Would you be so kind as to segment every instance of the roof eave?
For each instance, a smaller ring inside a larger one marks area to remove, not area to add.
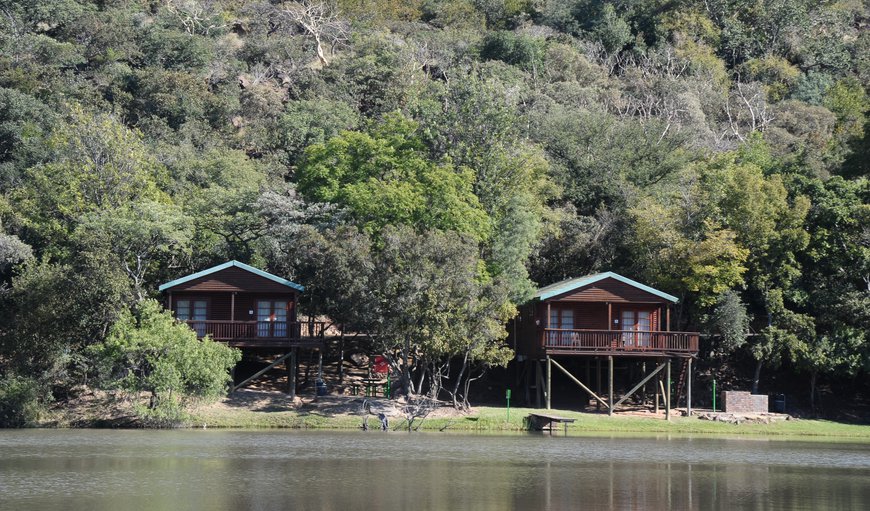
[[[572,291],[588,285],[596,283],[607,278],[612,278],[619,281],[674,303],[678,303],[679,299],[674,296],[615,273],[613,272],[605,272],[590,277],[563,287],[560,287],[534,297],[540,301],[547,300],[557,296],[563,295]]]
[[[272,281],[286,286],[299,292],[304,292],[304,286],[295,283],[238,261],[232,260],[227,262],[174,280],[163,284],[159,286],[158,291],[162,292],[185,283],[223,270],[234,266],[245,270]]]

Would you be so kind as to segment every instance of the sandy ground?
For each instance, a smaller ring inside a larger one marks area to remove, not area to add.
[[[250,411],[267,412],[296,411],[300,412],[315,411],[327,415],[363,415],[366,403],[373,413],[383,413],[389,416],[399,416],[404,414],[403,410],[407,404],[404,399],[390,400],[384,398],[340,395],[332,395],[315,397],[305,396],[292,399],[286,394],[278,391],[241,389],[215,403],[199,407],[200,410],[212,412],[231,412],[238,409],[245,409]],[[461,417],[474,413],[474,409],[467,411],[458,410],[447,403],[440,403],[428,413],[428,417],[435,418]]]

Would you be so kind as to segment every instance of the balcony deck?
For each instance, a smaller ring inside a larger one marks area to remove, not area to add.
[[[699,343],[699,332],[676,332],[654,331],[617,330],[548,329],[544,329],[542,343],[545,353],[549,355],[604,355],[627,356],[667,356],[690,357],[697,355]]]
[[[200,338],[209,336],[216,341],[224,342],[233,347],[271,347],[275,348],[296,347],[320,347],[323,343],[326,324],[322,322],[248,321],[201,320],[186,320],[185,322],[195,331]]]

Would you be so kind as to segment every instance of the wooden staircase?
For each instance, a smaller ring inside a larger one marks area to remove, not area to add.
[[[681,358],[679,364],[676,386],[676,391],[674,395],[673,407],[679,406],[680,400],[686,387],[686,382],[688,378],[688,372],[689,358]]]

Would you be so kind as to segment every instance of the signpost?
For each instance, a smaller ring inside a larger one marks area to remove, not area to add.
[[[507,411],[507,422],[511,421],[510,420],[510,407],[511,389],[507,389],[506,391]]]

